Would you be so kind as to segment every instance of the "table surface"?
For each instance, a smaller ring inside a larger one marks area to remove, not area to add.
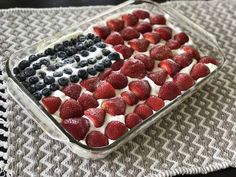
[[[0,9],[4,9],[11,8],[20,7],[25,8],[23,7],[30,8],[40,8],[59,7],[78,6],[98,5],[115,5],[120,3],[124,1],[122,0],[108,0],[110,1],[104,0],[98,0],[94,1],[88,0],[42,0],[38,1],[32,0],[20,0],[0,0]],[[185,175],[182,177],[235,177],[236,175],[236,168],[226,168],[228,169],[221,170],[216,172],[210,173],[206,175]],[[157,2],[164,2],[167,0],[154,0]],[[2,109],[1,106],[0,109]]]

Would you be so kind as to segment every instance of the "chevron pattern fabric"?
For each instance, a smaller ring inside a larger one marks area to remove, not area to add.
[[[7,169],[9,174],[13,176],[42,176],[46,177],[57,176],[95,176],[99,177],[108,176],[156,176],[165,177],[180,174],[204,173],[232,166],[236,166],[236,41],[235,37],[236,25],[236,1],[219,1],[199,2],[169,2],[164,5],[173,7],[215,35],[226,55],[227,60],[226,64],[217,77],[188,99],[171,113],[160,120],[146,131],[114,152],[105,159],[96,161],[81,159],[71,152],[67,146],[58,142],[53,140],[44,133],[8,95],[3,96],[8,100],[5,106],[7,109],[6,115],[8,120],[9,133],[8,164]],[[12,53],[21,48],[29,45],[64,28],[68,27],[74,23],[78,23],[108,8],[109,7],[96,7],[68,8],[57,9],[0,11],[0,58],[2,67]]]

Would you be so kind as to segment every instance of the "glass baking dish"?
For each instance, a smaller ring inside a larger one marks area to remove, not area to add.
[[[134,137],[154,123],[159,119],[168,113],[185,99],[190,96],[203,85],[209,82],[222,67],[225,61],[223,54],[214,37],[206,31],[196,24],[192,22],[184,16],[172,8],[159,6],[159,4],[148,0],[131,0],[125,2],[81,23],[73,25],[72,27],[45,39],[31,46],[18,51],[12,55],[6,64],[6,71],[8,75],[7,84],[8,91],[15,101],[20,104],[33,119],[50,137],[66,144],[76,154],[81,157],[86,158],[97,159],[106,157],[110,153],[118,148],[123,144]],[[133,128],[131,129],[118,139],[109,145],[99,148],[91,148],[75,140],[70,134],[65,131],[52,115],[49,114],[44,108],[26,89],[14,76],[13,71],[13,67],[22,59],[31,54],[40,53],[41,49],[48,46],[64,36],[70,34],[75,34],[76,31],[86,31],[90,26],[101,22],[108,17],[118,13],[132,10],[138,8],[144,9],[152,13],[161,13],[168,17],[168,21],[174,26],[178,27],[188,34],[194,42],[195,47],[199,49],[200,52],[206,55],[214,56],[219,62],[218,68],[212,72],[206,77],[202,79],[180,96],[173,100],[163,108]]]

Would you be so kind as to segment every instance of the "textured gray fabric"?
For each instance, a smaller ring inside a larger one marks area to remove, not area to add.
[[[7,99],[7,117],[9,121],[9,128],[8,171],[13,176],[120,176],[172,176],[178,174],[182,174],[205,173],[230,166],[235,166],[236,156],[236,42],[234,37],[236,29],[236,3],[231,1],[214,1],[212,2],[170,2],[165,4],[179,10],[195,22],[201,25],[216,36],[226,55],[227,60],[226,64],[216,79],[210,82],[182,104],[170,114],[159,121],[145,132],[123,146],[105,159],[96,161],[90,160],[82,160],[72,153],[65,145],[53,140],[44,133],[40,129],[30,118],[26,116],[20,107],[9,96]],[[107,9],[109,7],[84,7],[82,8],[69,8],[38,10],[24,9],[26,10],[0,11],[0,51],[1,67],[12,53],[17,50],[54,33],[64,27],[68,27],[72,24],[83,20]]]

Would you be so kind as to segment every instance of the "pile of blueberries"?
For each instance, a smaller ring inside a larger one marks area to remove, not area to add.
[[[55,45],[53,48],[48,48],[42,53],[34,55],[29,56],[28,60],[23,60],[12,70],[16,78],[26,87],[29,92],[33,94],[36,99],[39,100],[44,96],[49,96],[52,92],[57,90],[64,86],[68,85],[70,82],[75,83],[79,82],[81,78],[82,80],[88,78],[89,75],[95,75],[98,73],[111,66],[113,61],[120,59],[120,57],[118,53],[108,50],[106,44],[102,42],[100,38],[91,33],[86,34],[88,35],[80,35],[76,38],[71,39]],[[89,58],[90,53],[95,52],[99,47],[102,52],[102,55]],[[43,65],[46,70],[53,72],[53,76],[49,76],[44,70],[40,70]],[[73,73],[71,67],[76,68],[77,74]],[[67,65],[69,67],[64,67],[63,71],[57,69]],[[89,59],[83,60],[80,59],[86,57]],[[68,77],[62,77],[64,73]]]

